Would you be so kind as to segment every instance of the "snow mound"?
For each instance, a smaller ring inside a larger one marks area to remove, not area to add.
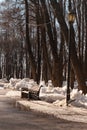
[[[11,90],[7,92],[6,95],[8,97],[15,97],[13,98],[21,97],[21,92],[19,91]]]
[[[86,95],[82,94],[82,91],[78,91],[78,89],[73,89],[71,93],[70,94],[70,98],[69,105],[75,106],[76,107],[80,107],[87,108],[87,93]],[[66,106],[66,97],[65,95],[65,99],[59,100],[61,99],[59,99],[52,103],[55,105],[58,106],[64,106],[62,107]],[[61,88],[61,90],[62,90],[62,89]]]
[[[8,80],[6,78],[2,78],[1,80],[0,78],[0,82],[3,83],[8,83]]]
[[[59,99],[57,100],[54,102],[53,101],[53,105],[58,106],[58,107],[63,106],[63,107],[66,106],[66,100],[64,99],[60,101]]]
[[[82,94],[82,91],[78,91],[78,89],[73,89],[71,93],[71,98],[76,100],[70,104],[74,105],[72,106],[83,107],[87,108],[87,93],[86,95]]]
[[[26,78],[22,80],[17,83],[16,82],[15,89],[17,90],[21,90],[22,87],[25,87],[30,88],[35,85],[37,85],[35,81],[32,79],[26,79]]]
[[[37,83],[32,79],[27,78],[21,79],[15,79],[11,78],[9,84],[5,87],[10,88],[16,90],[21,90],[22,87],[28,87],[29,88],[35,85]]]
[[[63,100],[65,97],[66,96],[62,94],[61,88],[55,87],[54,89],[53,86],[49,86],[48,84],[48,87],[41,87],[40,91],[40,95],[39,95],[41,100],[43,100],[49,102],[53,102],[59,99],[59,100]],[[60,91],[59,92],[59,90],[60,90]]]
[[[8,85],[8,88],[14,89],[15,86],[17,82],[18,82],[22,79],[17,79],[11,78]]]

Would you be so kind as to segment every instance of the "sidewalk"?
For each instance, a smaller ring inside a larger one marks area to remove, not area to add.
[[[49,103],[42,101],[30,101],[19,99],[21,100],[17,100],[16,103],[16,107],[18,107],[25,110],[30,110],[35,111],[42,114],[53,116],[57,118],[59,118],[71,121],[80,122],[87,123],[87,110],[83,108],[76,108],[72,106],[64,107],[66,106],[62,107],[59,107],[55,106],[51,103]]]
[[[44,101],[38,100],[40,101],[30,100],[28,101],[27,99],[23,99],[19,98],[21,97],[21,92],[19,91],[8,91],[8,93],[4,96],[11,98],[12,98],[16,101],[15,105],[17,106],[15,107],[18,107],[24,110],[28,110],[29,112],[29,110],[37,112],[41,114],[43,114],[56,117],[57,118],[59,118],[71,121],[80,122],[87,123],[87,109],[86,109],[83,107],[77,107],[70,104],[69,105],[67,108],[66,104],[66,102],[64,106],[64,104],[59,106],[54,105],[53,103],[49,103]]]

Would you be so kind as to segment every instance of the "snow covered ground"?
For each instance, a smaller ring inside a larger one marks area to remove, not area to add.
[[[21,104],[32,109],[32,110],[36,110],[40,112],[51,114],[57,117],[59,117],[65,119],[79,122],[83,122],[87,123],[87,116],[86,118],[87,112],[87,93],[86,95],[82,94],[82,91],[77,91],[79,90],[75,87],[72,91],[71,89],[70,96],[70,97],[72,101],[67,108],[66,104],[66,91],[67,87],[66,86],[66,82],[64,82],[64,84],[62,88],[57,87],[53,87],[52,82],[50,81],[48,81],[48,85],[45,84],[44,81],[41,81],[40,85],[43,85],[43,87],[41,87],[40,94],[41,101],[29,101],[21,99],[20,100],[21,92],[21,87],[29,87],[29,88],[35,85],[37,85],[36,84],[33,79],[30,79],[26,78],[22,80],[20,79],[12,79],[14,78],[10,79],[10,83],[0,81],[1,90],[3,88],[9,88],[9,90],[7,94],[6,95],[7,97],[11,97],[19,99],[18,100],[18,104]]]

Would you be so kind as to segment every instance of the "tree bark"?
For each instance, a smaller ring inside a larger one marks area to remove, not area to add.
[[[35,58],[34,57],[31,49],[31,45],[29,35],[29,13],[28,0],[25,0],[25,11],[26,17],[25,15],[26,19],[26,42],[29,54],[30,61],[32,70],[32,74],[35,81],[37,81],[37,75],[36,68],[37,70],[36,65]]]
[[[48,37],[49,37],[49,42],[51,47],[53,58],[53,66],[52,70],[53,68],[52,73],[52,78],[53,84],[55,87],[60,86],[61,88],[60,83],[60,79],[59,81],[60,77],[60,65],[61,67],[60,62],[60,58],[58,56],[57,44],[54,39],[53,36],[53,34],[51,26],[50,19],[47,8],[46,3],[46,1],[44,0],[43,1],[41,0],[42,7],[43,9],[44,19],[45,23],[48,23],[46,25]]]

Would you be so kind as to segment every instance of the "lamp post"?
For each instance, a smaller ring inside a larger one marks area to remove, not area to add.
[[[71,41],[72,43],[71,39],[72,33],[71,35],[72,28],[71,28],[73,23],[75,19],[75,12],[74,11],[70,11],[68,15],[69,26],[69,30],[68,41],[68,50],[69,48],[68,52],[69,50],[68,61],[68,71],[67,84],[67,93],[66,102],[67,106],[68,106],[70,99],[70,76],[71,66],[70,62],[71,58]]]

